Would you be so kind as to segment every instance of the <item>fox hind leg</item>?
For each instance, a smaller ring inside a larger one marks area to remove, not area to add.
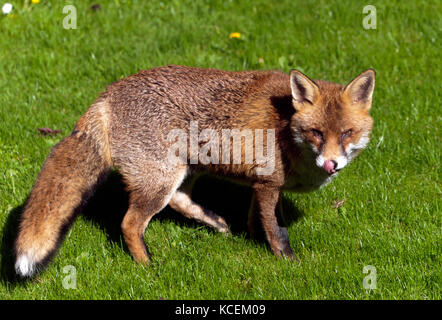
[[[148,179],[142,179],[147,177],[136,175],[129,175],[123,172],[123,176],[126,181],[130,193],[129,200],[129,208],[121,224],[124,239],[134,260],[140,263],[148,263],[150,256],[148,249],[144,241],[144,232],[152,217],[166,206],[177,189],[183,180],[187,170],[183,168],[175,168],[175,170],[170,170],[166,173],[159,170],[154,170],[148,173]],[[156,168],[153,164],[150,168]]]
[[[229,229],[227,224],[223,218],[217,215],[213,212],[199,205],[192,200],[188,192],[177,190],[172,197],[169,204],[173,209],[182,214],[188,218],[194,219],[223,233],[228,233]]]

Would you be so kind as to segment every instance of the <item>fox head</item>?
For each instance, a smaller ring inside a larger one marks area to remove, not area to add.
[[[292,70],[290,74],[290,83],[295,111],[291,124],[292,133],[296,144],[301,147],[303,151],[314,157],[316,165],[329,175],[334,175],[359,154],[362,149],[366,147],[373,124],[373,120],[369,114],[375,82],[375,71],[369,68],[345,86],[338,84],[322,81],[313,81],[297,70]]]

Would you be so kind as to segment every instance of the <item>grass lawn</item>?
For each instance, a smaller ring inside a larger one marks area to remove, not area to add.
[[[297,1],[293,0],[207,1],[133,1],[127,0],[101,1],[99,10],[89,9],[95,1],[74,1],[77,13],[77,29],[63,29],[63,6],[72,2],[41,0],[39,4],[22,1],[9,1],[15,6],[11,14],[0,17],[0,299],[438,299],[442,299],[441,200],[441,55],[442,5],[440,1]],[[287,218],[291,245],[297,256],[296,261],[277,260],[264,242],[251,239],[246,232],[247,208],[251,190],[205,177],[198,182],[194,195],[197,200],[225,217],[234,233],[227,237],[185,219],[168,209],[156,216],[146,231],[146,240],[153,257],[152,263],[144,267],[134,263],[123,243],[119,226],[127,205],[127,197],[117,172],[100,188],[75,222],[54,260],[45,271],[32,280],[16,281],[12,275],[11,249],[17,230],[17,220],[42,164],[52,147],[72,130],[77,120],[107,85],[139,70],[167,64],[178,64],[234,70],[257,69],[278,69],[288,72],[295,67],[313,78],[345,83],[367,68],[375,68],[377,75],[372,112],[375,124],[370,146],[327,187],[310,194],[284,193],[284,214]],[[363,7],[368,4],[376,6],[376,29],[363,29]],[[362,273],[365,266],[376,267],[376,289],[364,290],[363,278],[374,273]],[[63,280],[73,273],[64,273],[66,265],[76,269],[76,289],[64,289]],[[36,130],[42,126],[63,131],[55,136],[43,136]],[[233,31],[241,34],[240,39],[228,38]]]

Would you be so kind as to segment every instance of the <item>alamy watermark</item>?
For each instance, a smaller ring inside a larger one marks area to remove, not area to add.
[[[367,5],[363,7],[362,14],[366,15],[363,19],[362,24],[363,28],[367,30],[372,29],[377,29],[377,20],[376,7],[373,5]]]
[[[259,175],[269,175],[273,173],[275,165],[275,129],[241,129],[222,129],[218,130],[212,129],[203,129],[199,132],[199,126],[198,121],[190,121],[188,133],[185,129],[172,129],[167,136],[168,143],[172,143],[168,151],[168,161],[173,164],[184,163],[209,165],[207,164],[243,164],[256,165],[256,173]]]
[[[377,289],[377,272],[376,267],[375,267],[371,265],[367,265],[363,267],[363,273],[365,274],[369,273],[368,274],[363,280],[363,288],[367,290],[372,290]]]
[[[65,5],[63,8],[63,14],[67,14],[64,18],[62,23],[64,29],[77,29],[77,11],[75,6],[73,5]]]
[[[62,283],[64,289],[76,289],[77,287],[77,272],[75,267],[71,265],[68,265],[63,268],[63,273],[68,275],[63,278]]]

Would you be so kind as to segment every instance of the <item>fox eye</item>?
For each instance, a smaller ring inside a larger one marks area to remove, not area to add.
[[[323,135],[321,131],[317,129],[311,129],[312,134],[317,138],[321,140],[323,140]]]
[[[343,131],[341,138],[342,136],[342,139],[350,137],[353,135],[353,129],[350,129],[346,130],[344,133]]]

